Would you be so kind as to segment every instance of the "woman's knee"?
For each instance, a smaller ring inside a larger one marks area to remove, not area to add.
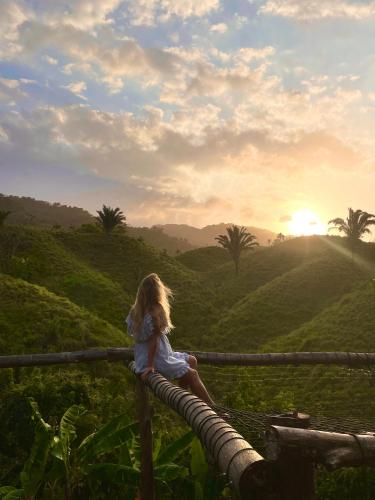
[[[191,368],[189,368],[187,372],[180,380],[182,380],[183,383],[187,383],[189,384],[193,382],[197,379],[198,375],[198,373],[195,369]]]
[[[189,355],[188,360],[188,362],[191,368],[194,369],[196,368],[198,363],[196,357]]]

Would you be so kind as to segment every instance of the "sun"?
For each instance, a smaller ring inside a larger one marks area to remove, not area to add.
[[[288,223],[288,230],[291,235],[298,236],[305,236],[317,234],[326,234],[328,228],[320,220],[318,216],[312,211],[308,210],[301,210],[296,212],[292,215],[291,219]]]

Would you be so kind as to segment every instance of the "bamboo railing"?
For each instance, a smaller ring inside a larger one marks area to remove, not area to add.
[[[249,366],[301,365],[311,365],[316,364],[329,365],[364,366],[375,365],[375,353],[337,352],[303,352],[281,353],[263,353],[251,354],[190,351],[189,354],[194,355],[201,364],[216,365]],[[51,365],[56,364],[70,364],[103,361],[113,362],[118,361],[131,361],[133,357],[133,348],[108,348],[106,349],[94,349],[70,352],[48,353],[0,356],[0,368],[4,368]]]
[[[269,465],[258,452],[230,425],[209,406],[199,398],[173,384],[159,374],[155,373],[149,375],[144,382],[159,399],[181,416],[201,440],[202,444],[222,473],[226,474],[241,499],[252,498],[257,498],[269,481]],[[129,367],[135,375],[135,365],[133,361]]]

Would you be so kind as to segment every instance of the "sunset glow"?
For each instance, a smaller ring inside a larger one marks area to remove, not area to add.
[[[327,226],[322,223],[319,219],[315,213],[309,210],[301,210],[293,214],[291,219],[288,224],[288,230],[291,235],[296,236],[319,234],[326,234],[327,230]]]

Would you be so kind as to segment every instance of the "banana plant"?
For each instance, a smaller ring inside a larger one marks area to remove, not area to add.
[[[123,414],[115,417],[97,431],[86,437],[81,443],[77,445],[77,422],[86,412],[82,406],[74,405],[65,412],[56,431],[42,418],[36,402],[30,399],[32,417],[35,422],[35,433],[34,442],[29,456],[20,475],[20,488],[9,486],[0,487],[0,499],[5,500],[45,498],[60,498],[64,496],[67,500],[88,495],[92,498],[103,498],[103,492],[118,491],[122,498],[132,500],[139,494],[140,466],[139,423],[129,422],[129,415]],[[156,434],[154,438],[153,458],[156,487],[162,497],[172,497],[174,493],[170,486],[171,482],[178,487],[191,485],[187,458],[191,455],[191,469],[195,483],[195,499],[214,497],[205,497],[206,491],[205,486],[207,475],[207,468],[204,453],[191,430],[166,447],[162,446],[162,434]],[[186,463],[182,465],[180,458],[188,450],[188,455],[182,460]]]
[[[228,487],[228,482],[225,475],[219,474],[215,471],[210,469],[204,450],[198,438],[194,438],[191,444],[191,453],[190,470],[192,478],[192,482],[193,490],[189,496],[195,500],[213,500],[219,498]]]
[[[29,397],[32,414],[32,419],[35,423],[35,437],[30,454],[24,465],[23,469],[20,475],[21,488],[16,488],[9,486],[4,486],[0,488],[0,495],[3,500],[10,500],[22,498],[33,500],[35,498],[42,484],[49,455],[53,443],[54,433],[52,428],[48,423],[44,421],[39,411],[37,403]]]
[[[139,447],[138,436],[133,435],[122,447],[120,451],[118,463],[109,462],[95,463],[87,466],[86,471],[96,479],[111,484],[126,484],[129,489],[129,494],[135,494],[139,488],[140,474]],[[157,434],[154,440],[153,460],[154,464],[154,476],[157,489],[172,492],[169,486],[169,482],[178,479],[183,480],[188,477],[189,471],[187,467],[175,463],[176,460],[189,448],[194,437],[194,433],[191,430],[173,442],[161,452],[161,436]]]

